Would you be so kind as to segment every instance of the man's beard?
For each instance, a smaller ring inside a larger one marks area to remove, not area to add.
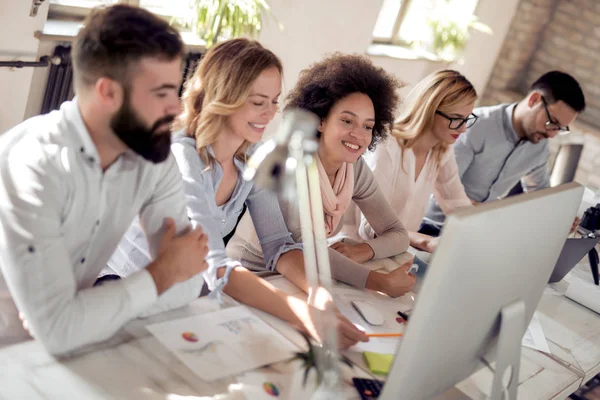
[[[124,102],[121,108],[113,117],[110,122],[110,126],[116,135],[132,150],[144,158],[154,163],[160,163],[167,159],[170,150],[171,138],[170,124],[174,119],[173,115],[166,116],[158,120],[149,128],[142,122],[132,107],[127,96],[125,96]]]

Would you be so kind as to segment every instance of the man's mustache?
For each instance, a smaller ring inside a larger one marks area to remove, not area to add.
[[[169,115],[162,118],[161,118],[154,123],[151,129],[152,132],[157,132],[158,128],[164,125],[170,126],[173,121],[174,121],[175,117],[175,115]]]

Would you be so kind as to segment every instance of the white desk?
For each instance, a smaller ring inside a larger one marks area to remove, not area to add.
[[[551,290],[547,289],[538,306],[539,319],[547,339],[551,347],[552,353],[566,363],[582,372],[584,384],[600,372],[600,315],[571,300],[564,296],[569,281],[573,279],[582,279],[593,283],[588,262],[586,257],[584,262],[578,265],[563,281],[550,285]]]
[[[565,297],[564,294],[571,279],[582,279],[592,282],[587,256],[563,281],[550,285],[545,290],[537,310],[541,324],[548,342],[552,356],[524,347],[522,349],[521,372],[519,382],[519,399],[559,399],[567,397],[585,383],[600,373],[600,315]],[[491,386],[493,374],[487,370],[481,370],[456,386],[473,399],[485,399],[485,395]],[[387,260],[383,263],[372,262],[370,266],[373,270],[391,270],[392,263]],[[407,254],[395,257],[396,264],[406,262]],[[449,395],[445,398],[456,398]]]
[[[236,382],[235,376],[207,383],[196,375],[146,331],[145,326],[153,323],[207,313],[219,309],[215,301],[203,298],[195,301],[186,307],[143,320],[133,321],[109,343],[96,346],[94,351],[60,361],[49,355],[37,341],[30,341],[5,348],[0,351],[0,399],[54,400],[75,399],[79,400],[112,399],[142,400],[155,399],[167,400],[244,399],[240,395],[228,394],[228,385]],[[303,343],[302,337],[289,326],[276,318],[256,311],[262,317],[295,343]],[[359,400],[358,395],[351,386],[351,376],[370,377],[357,368],[353,371],[343,368],[348,398]],[[282,362],[259,370],[266,372],[292,373],[298,364]]]
[[[206,383],[181,363],[143,328],[147,324],[205,313],[215,309],[216,303],[204,298],[194,302],[187,307],[144,320],[133,321],[113,341],[118,345],[98,349],[92,352],[59,362],[46,353],[38,342],[31,341],[0,350],[0,399],[136,399],[195,400],[227,392],[228,384],[235,382],[234,377]],[[539,308],[541,322],[552,351],[559,361],[552,359],[546,355],[527,348],[523,349],[519,389],[519,400],[564,399],[600,370],[600,316],[565,298],[559,293],[566,288],[566,282],[553,285],[557,291],[546,291]],[[459,390],[453,390],[440,397],[446,399],[485,399],[485,394],[491,386],[492,372],[481,370],[456,386]],[[293,329],[272,317],[258,313],[282,333],[296,343],[301,343],[300,337]],[[304,297],[300,291],[280,276],[271,280],[274,284],[289,293]],[[345,381],[349,382],[350,376],[369,376],[358,368],[351,372],[345,369]],[[268,368],[279,371],[290,371],[295,367],[290,364],[280,363]],[[348,383],[347,388],[348,398],[358,398]]]
[[[555,361],[543,353],[523,347],[520,370],[518,398],[524,400],[547,399],[565,399],[583,384],[582,373],[573,369],[569,369],[561,363]],[[491,388],[493,375],[489,370],[485,369],[476,373],[456,386],[457,390],[451,390],[435,399],[437,400],[457,400],[462,399],[485,400]],[[276,286],[290,294],[302,296],[302,292],[283,278],[279,277],[269,280]],[[357,365],[368,373],[368,369],[361,356],[355,353],[346,353]],[[405,255],[397,259],[398,263],[403,262]],[[378,379],[385,379],[380,376],[373,376]],[[597,316],[600,322],[600,316]]]

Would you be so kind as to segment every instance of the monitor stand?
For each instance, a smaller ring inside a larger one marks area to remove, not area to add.
[[[491,395],[486,400],[516,400],[519,381],[519,373],[522,342],[526,312],[524,301],[519,300],[507,306],[503,307],[500,313],[500,329],[496,354],[496,365],[494,369],[488,361],[482,358],[483,364],[487,366],[494,373]],[[471,398],[467,395],[455,387],[435,397],[434,400],[466,400]]]
[[[496,365],[492,387],[492,391],[489,400],[516,400],[519,381],[519,374],[522,342],[525,325],[526,308],[524,303],[521,299],[503,308],[500,313],[500,330],[496,355]]]

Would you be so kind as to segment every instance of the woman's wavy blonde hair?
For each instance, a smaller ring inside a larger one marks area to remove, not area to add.
[[[186,84],[182,99],[183,105],[183,111],[178,118],[175,127],[183,130],[187,136],[195,138],[198,154],[208,168],[212,167],[216,161],[208,151],[207,146],[215,143],[219,135],[225,128],[227,117],[243,106],[246,101],[253,83],[264,70],[275,66],[282,75],[283,68],[280,60],[276,55],[256,41],[243,38],[238,38],[219,43],[210,49],[201,60],[193,75]],[[244,142],[234,156],[245,163],[249,146],[249,142]]]
[[[392,134],[396,139],[402,150],[411,148],[420,136],[432,129],[436,111],[448,113],[460,107],[474,103],[477,98],[476,90],[470,82],[459,72],[452,70],[441,70],[429,75],[422,80],[412,89],[408,95],[401,113],[393,125]],[[446,143],[438,143],[432,150],[432,158],[439,164],[448,147]]]

